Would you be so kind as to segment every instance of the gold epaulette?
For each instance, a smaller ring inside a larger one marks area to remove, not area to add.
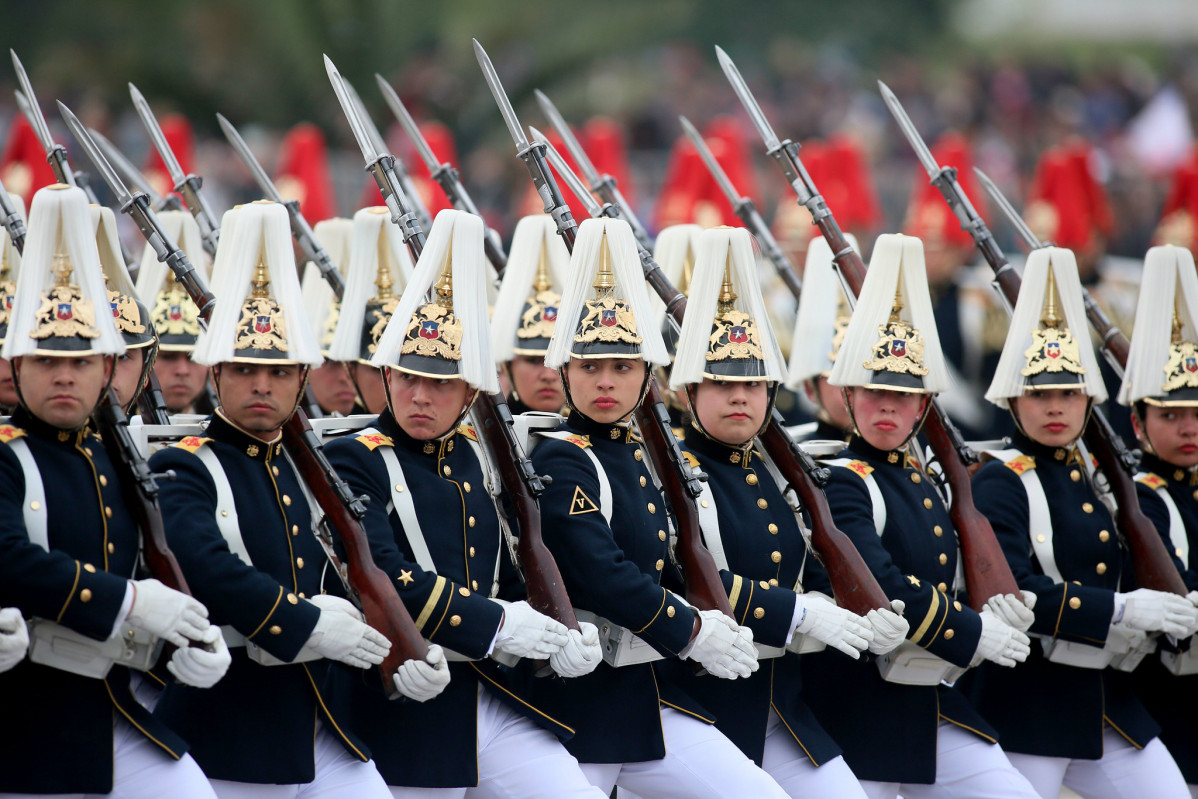
[[[0,442],[7,443],[16,439],[24,437],[27,435],[24,429],[11,425],[0,425]]]
[[[874,471],[875,468],[860,460],[853,460],[846,464],[845,467],[857,474],[863,479]]]
[[[459,426],[457,432],[460,434],[473,441],[477,441],[477,433],[472,425],[464,424]]]
[[[1167,485],[1167,481],[1153,473],[1146,473],[1141,476],[1137,477],[1136,481],[1155,490],[1159,489]]]
[[[697,458],[690,452],[682,449],[682,454],[692,468],[699,468],[699,462]]]
[[[1006,461],[1004,465],[1016,474],[1019,475],[1036,467],[1035,457],[1027,455],[1020,455],[1010,460]]]
[[[591,446],[589,436],[585,435],[572,434],[562,439],[574,444],[580,448],[584,449]]]
[[[393,441],[391,438],[381,433],[376,432],[357,436],[356,440],[364,445],[371,451],[380,446],[394,446]]]
[[[213,439],[208,437],[190,436],[186,436],[172,446],[194,453]]]

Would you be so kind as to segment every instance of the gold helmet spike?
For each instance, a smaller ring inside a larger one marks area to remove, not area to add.
[[[921,393],[925,390],[922,378],[929,373],[924,357],[926,345],[922,333],[911,324],[900,317],[904,304],[902,293],[903,275],[903,266],[901,259],[897,268],[895,296],[887,322],[878,326],[879,338],[872,350],[873,358],[863,363],[864,367],[876,373],[868,387],[915,393]]]
[[[1025,390],[1036,390],[1074,388],[1083,383],[1086,370],[1082,364],[1079,343],[1065,325],[1057,310],[1058,298],[1053,266],[1050,260],[1048,268],[1040,327],[1032,331],[1032,344],[1024,353],[1027,363],[1020,373],[1025,379]]]

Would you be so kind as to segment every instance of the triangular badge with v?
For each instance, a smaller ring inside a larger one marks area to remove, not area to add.
[[[576,489],[572,498],[569,515],[578,515],[598,511],[598,508],[592,500],[582,491],[581,487],[576,486]]]

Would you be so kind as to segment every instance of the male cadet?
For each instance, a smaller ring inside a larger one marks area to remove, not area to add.
[[[601,658],[595,627],[584,624],[581,634],[532,609],[520,599],[524,590],[507,562],[499,520],[488,489],[487,468],[472,428],[459,425],[478,392],[498,389],[487,320],[482,221],[473,215],[446,209],[437,216],[415,270],[376,349],[372,363],[384,373],[388,407],[368,429],[329,444],[329,458],[356,493],[368,495],[366,525],[375,561],[394,581],[395,588],[425,637],[458,655],[448,670],[453,679],[441,695],[421,705],[390,703],[366,683],[334,673],[333,706],[347,710],[347,722],[369,742],[394,797],[492,797],[547,797],[605,796],[591,786],[555,736],[567,737],[574,732],[532,705],[527,698],[533,663],[501,670],[488,654],[547,659],[555,674],[536,679],[556,682],[590,672]]]
[[[16,278],[20,267],[21,255],[13,243],[6,228],[0,231],[0,345],[6,334],[11,310]],[[0,357],[0,414],[8,414],[19,403],[12,377],[11,363],[6,359]],[[9,198],[20,217],[25,220],[25,205],[19,194],[10,193]]]
[[[340,304],[331,287],[314,262],[309,261],[305,267],[301,284],[305,308],[313,329],[316,333],[325,359],[320,367],[312,369],[309,376],[309,406],[315,405],[321,416],[336,415],[347,416],[354,412],[357,394],[345,365],[327,357],[339,315]],[[339,217],[320,221],[314,227],[314,234],[342,275],[346,274],[349,263],[354,225],[352,220]]]
[[[299,477],[282,450],[280,429],[299,404],[308,367],[319,362],[321,355],[304,316],[285,208],[262,200],[225,214],[213,273],[218,299],[208,330],[198,343],[192,359],[210,366],[221,406],[210,416],[203,436],[188,437],[150,459],[155,471],[174,470],[177,479],[163,485],[161,499],[170,542],[193,591],[208,604],[234,650],[229,674],[213,691],[201,692],[169,685],[154,713],[184,732],[219,797],[386,797],[386,789],[364,748],[328,709],[320,691],[326,664],[309,662],[322,657],[365,669],[382,661],[390,642],[366,624],[348,601],[324,593],[334,573],[313,531],[313,517]]]
[[[33,199],[25,253],[3,355],[12,361],[22,402],[0,432],[0,536],[0,605],[15,606],[30,621],[31,657],[0,677],[0,694],[7,698],[0,734],[0,795],[67,794],[111,794],[124,797],[161,796],[166,785],[171,796],[212,797],[212,791],[182,739],[135,701],[126,664],[137,658],[146,669],[158,637],[178,647],[166,666],[177,678],[203,688],[219,679],[228,665],[228,653],[203,604],[152,579],[131,580],[138,565],[139,531],[124,500],[117,470],[87,422],[110,382],[114,360],[125,348],[110,314],[84,193],[79,189],[56,184],[37,193]]]
[[[203,412],[208,407],[206,394],[208,370],[191,359],[200,331],[198,311],[167,265],[158,260],[152,248],[147,246],[143,253],[136,286],[137,296],[151,308],[150,318],[159,338],[158,355],[153,367],[167,407],[171,414]],[[184,253],[202,276],[207,277],[206,260],[197,223],[190,213],[183,211],[162,211],[158,216],[164,230]]]

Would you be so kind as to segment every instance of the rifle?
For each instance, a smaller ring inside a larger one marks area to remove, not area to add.
[[[158,379],[152,369],[147,373],[146,382],[138,396],[138,406],[142,416],[148,424],[163,425],[171,423],[169,410],[165,402]]]
[[[1099,409],[1094,408],[1084,433],[1084,441],[1097,460],[1117,503],[1116,522],[1129,547],[1138,583],[1144,587],[1186,595],[1186,588],[1163,542],[1151,521],[1142,513],[1134,480],[1137,469],[1136,459]],[[1090,322],[1102,340],[1103,353],[1121,375],[1126,364],[1130,343],[1083,288],[1083,299]],[[994,184],[979,170],[975,170],[986,189],[1033,249],[1045,246],[1030,230]],[[938,170],[939,187],[944,196],[965,197],[955,179],[955,169]],[[1002,263],[1014,279],[1001,284],[1008,302],[1013,305],[1019,286],[1019,277],[1004,259]],[[953,210],[961,217],[972,220],[977,215],[966,199]],[[993,237],[978,217],[972,228],[993,241]]]
[[[544,491],[545,478],[540,477],[521,448],[514,432],[512,415],[502,395],[479,391],[473,404],[480,422],[478,432],[489,462],[497,469],[505,496],[510,497],[516,518],[511,520],[503,503],[496,503],[498,512],[504,515],[519,531],[517,550],[525,581],[528,602],[530,606],[577,631],[578,624],[557,565],[542,539],[538,498]],[[369,140],[360,118],[360,109],[353,104],[346,84],[326,56],[326,66],[335,91],[370,169],[378,175],[386,170],[374,170],[387,155],[380,156]],[[413,218],[411,235],[404,236],[414,261],[419,260],[425,241],[425,235]],[[406,207],[407,200],[400,185],[392,184],[392,196],[399,207]]]
[[[447,161],[443,163],[439,162],[424,136],[392,86],[380,75],[376,73],[376,81],[387,104],[411,140],[417,152],[428,170],[432,179],[436,182],[455,209],[484,218],[461,181],[459,172]],[[487,258],[499,274],[506,265],[507,256],[503,249],[501,240],[497,232],[484,224],[484,247]]]
[[[89,128],[89,133],[117,172],[127,184],[135,187],[148,195],[155,211],[168,210],[181,210],[183,206],[177,194],[171,193],[165,196],[158,193],[143,174],[101,133],[93,128]]]
[[[811,519],[811,546],[827,570],[835,598],[844,607],[859,615],[864,615],[876,608],[889,608],[889,601],[851,540],[837,528],[829,510],[823,490],[830,476],[828,469],[820,466],[790,438],[780,413],[774,410],[768,425],[759,438],[759,442],[801,501]],[[665,304],[672,321],[680,327],[685,312],[686,298],[668,279],[648,251],[640,247],[641,265],[647,280]],[[554,167],[587,205],[592,217],[608,213],[595,202],[551,145],[548,156]],[[688,491],[697,488],[697,483],[688,485]]]
[[[24,221],[16,209],[4,185],[0,181],[0,223],[5,229],[18,252],[22,252],[27,231]]]
[[[990,597],[1000,594],[1021,594],[989,522],[974,506],[968,465],[977,462],[977,455],[965,444],[959,431],[933,399],[922,429],[936,456],[951,494],[950,513],[961,549],[970,607],[979,612]],[[799,145],[791,140],[780,141],[734,64],[724,51],[717,46],[717,55],[724,72],[767,146],[767,151],[781,167],[799,202],[806,207],[830,247],[847,296],[851,299],[858,295],[864,280],[866,266],[849,244],[834,217],[798,157]]]
[[[362,521],[366,508],[332,468],[302,409],[298,409],[283,427],[284,444],[301,478],[308,486],[325,515],[325,523],[338,534],[345,548],[350,594],[361,606],[367,623],[388,638],[392,644],[391,652],[379,667],[388,698],[397,698],[399,693],[391,678],[401,664],[410,659],[427,657],[427,647],[386,574],[373,563]],[[197,307],[202,323],[206,326],[215,305],[215,298],[186,256],[164,232],[144,193],[131,193],[113,170],[70,109],[59,101],[59,108],[68,125],[120,202],[122,212],[131,215],[160,260],[168,265]]]

